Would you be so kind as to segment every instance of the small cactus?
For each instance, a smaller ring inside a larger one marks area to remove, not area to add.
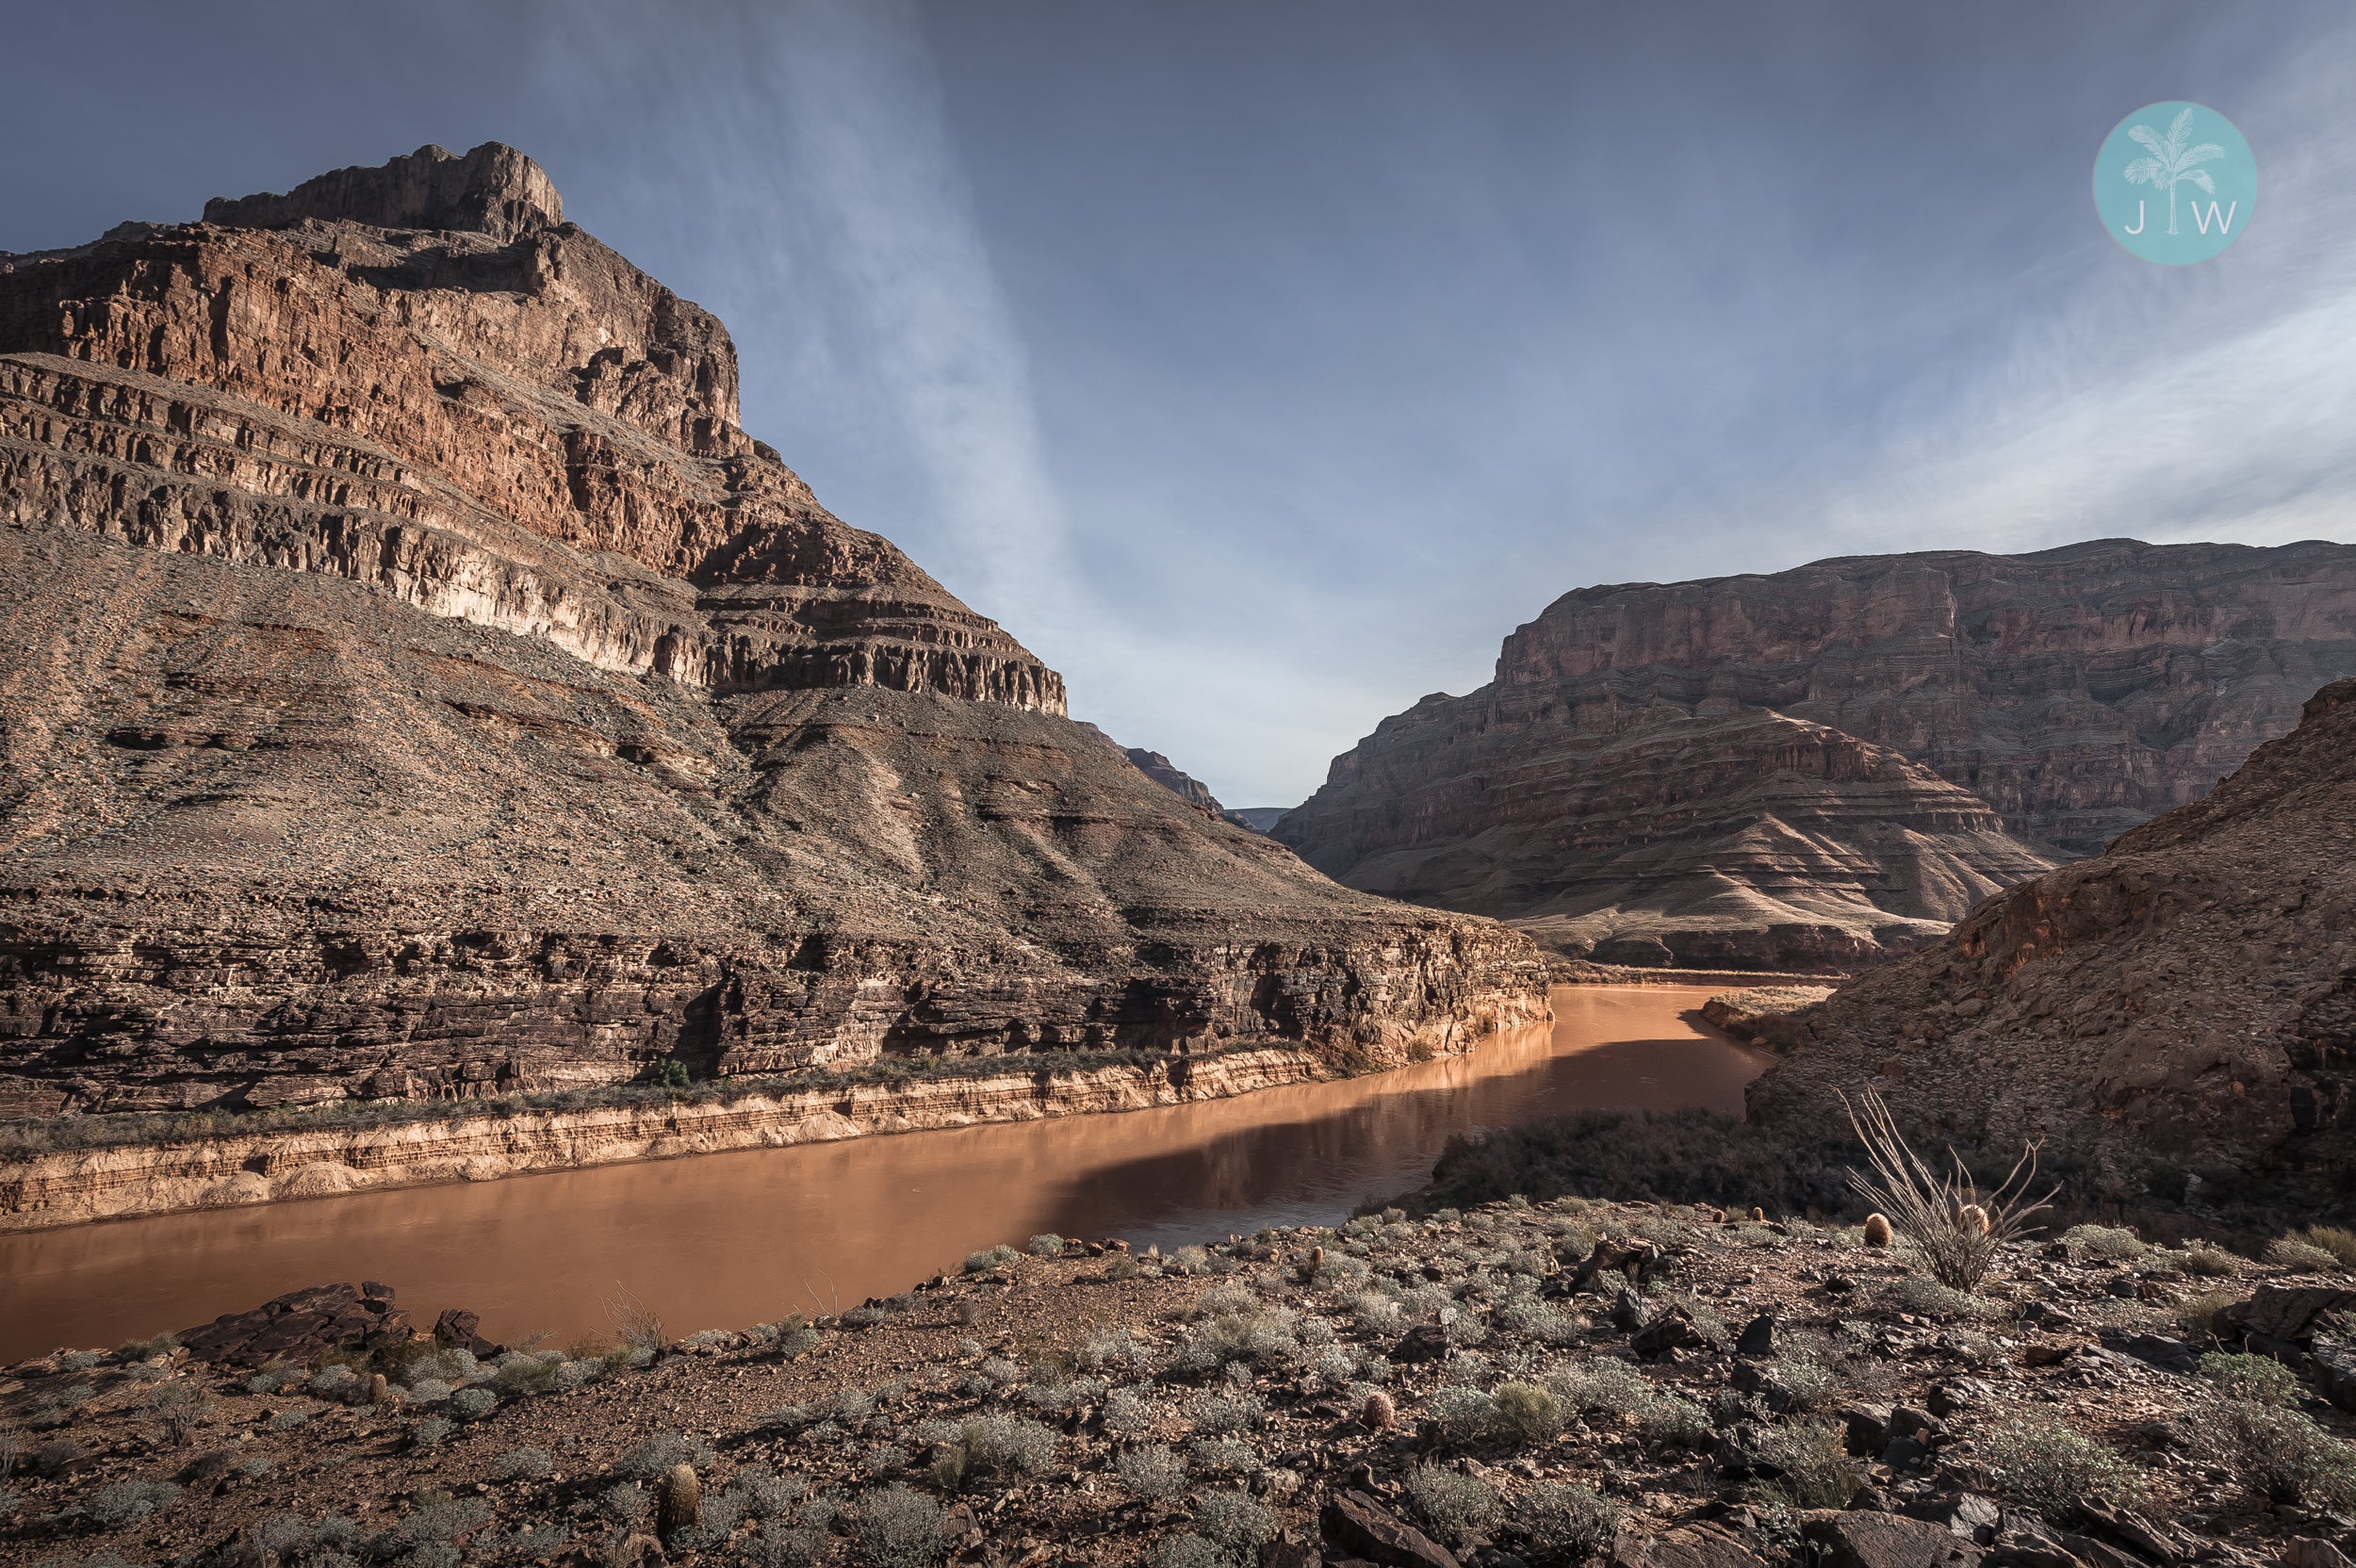
[[[1750,1218],[1755,1222],[1764,1222],[1767,1217],[1763,1207],[1754,1206],[1750,1211]]]
[[[381,1372],[371,1374],[368,1381],[368,1399],[370,1404],[381,1406],[387,1402],[389,1396],[389,1388],[386,1376]]]
[[[1313,1248],[1309,1259],[1310,1266],[1313,1270],[1322,1268],[1326,1260],[1325,1249],[1319,1245]]]
[[[1980,1234],[1988,1233],[1991,1219],[1983,1206],[1976,1204],[1968,1204],[1961,1207],[1957,1214],[1957,1224],[1965,1231]]]
[[[1892,1243],[1893,1232],[1890,1220],[1882,1214],[1875,1212],[1867,1217],[1863,1226],[1863,1242],[1866,1247],[1872,1249],[1886,1249]]]
[[[677,1533],[694,1527],[699,1520],[701,1494],[699,1479],[692,1465],[680,1463],[672,1467],[663,1477],[660,1486],[658,1523],[660,1535],[666,1540]]]
[[[1397,1413],[1394,1402],[1388,1394],[1379,1389],[1368,1393],[1361,1408],[1360,1420],[1363,1426],[1375,1430],[1389,1430],[1397,1426]]]

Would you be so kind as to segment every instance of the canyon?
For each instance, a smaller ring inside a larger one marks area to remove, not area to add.
[[[1820,1126],[1840,1114],[1837,1091],[1876,1087],[1910,1124],[1956,1142],[2013,1152],[2027,1139],[2102,1170],[2122,1192],[2155,1184],[2161,1200],[2198,1200],[2201,1183],[2234,1184],[2247,1173],[2347,1168],[2356,1141],[2356,679],[2316,693],[2290,735],[2263,746],[2209,794],[2123,835],[2101,856],[2043,875],[1993,899],[1934,947],[1866,973],[1781,1021],[1792,1053],[1751,1087],[1750,1115],[1766,1125]]]
[[[1771,575],[1579,589],[1506,639],[1491,683],[1464,696],[1429,695],[1334,760],[1327,784],[1271,832],[1341,882],[1418,904],[1504,918],[1566,958],[1653,966],[1843,972],[1934,942],[1986,897],[2084,856],[2156,814],[2198,799],[2264,742],[2288,732],[2308,695],[2356,670],[2356,547],[2313,542],[2272,547],[2100,541],[2016,557],[1954,550],[1830,560]]]
[[[876,1060],[1112,1049],[1186,1053],[1283,1042],[1333,1068],[1399,1064],[1547,1016],[1544,963],[1526,937],[1485,920],[1399,906],[1333,885],[1282,847],[1187,803],[1067,716],[1062,678],[877,536],[841,523],[740,419],[735,349],[723,326],[568,221],[547,174],[516,150],[489,143],[459,157],[434,148],[266,196],[211,202],[199,224],[126,225],[93,244],[0,261],[0,1118],[213,1109],[289,1115],[353,1100],[477,1099],[671,1076],[749,1078]]]

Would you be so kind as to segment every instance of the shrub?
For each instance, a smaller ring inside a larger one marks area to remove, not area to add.
[[[518,1447],[504,1454],[499,1461],[499,1473],[502,1478],[511,1480],[547,1478],[553,1470],[552,1456],[548,1450],[534,1447]]]
[[[1408,1478],[1407,1490],[1420,1514],[1441,1539],[1461,1547],[1473,1536],[1486,1534],[1498,1517],[1503,1503],[1496,1490],[1482,1479],[1428,1463],[1417,1464]]]
[[[507,1361],[499,1367],[490,1380],[490,1387],[502,1396],[514,1397],[545,1392],[555,1386],[561,1371],[568,1363],[529,1355],[518,1355]]]
[[[1477,1388],[1459,1385],[1440,1388],[1430,1398],[1430,1410],[1447,1437],[1457,1442],[1469,1441],[1484,1435],[1490,1430],[1495,1414],[1495,1402],[1491,1396]]]
[[[1851,1126],[1866,1150],[1873,1174],[1849,1172],[1852,1190],[1883,1216],[1942,1285],[1966,1294],[1977,1288],[2004,1245],[2023,1233],[2053,1194],[2035,1200],[2028,1195],[2037,1178],[2037,1148],[2029,1144],[1999,1186],[1983,1197],[1960,1157],[1950,1148],[1948,1170],[1938,1173],[1909,1147],[1881,1096],[1868,1088],[1850,1111]]]
[[[1524,1299],[1509,1302],[1493,1315],[1492,1323],[1510,1333],[1535,1340],[1541,1344],[1559,1347],[1579,1343],[1587,1329],[1587,1319],[1576,1314],[1563,1314],[1540,1301]]]
[[[2299,1377],[2284,1364],[2268,1357],[2236,1353],[2212,1353],[2201,1356],[2199,1370],[2203,1379],[2217,1385],[2221,1396],[2255,1404],[2296,1409],[2304,1392]]]
[[[1053,1233],[1045,1233],[1031,1237],[1026,1249],[1035,1256],[1045,1258],[1054,1258],[1061,1255],[1066,1248],[1065,1238]]]
[[[1195,1468],[1211,1473],[1230,1473],[1253,1469],[1259,1462],[1258,1453],[1250,1444],[1233,1439],[1201,1438],[1189,1445],[1189,1452]]]
[[[651,1512],[654,1503],[653,1495],[635,1482],[622,1482],[608,1488],[600,1494],[599,1503],[606,1512],[626,1523],[632,1523],[642,1520]]]
[[[1141,1396],[1132,1389],[1114,1389],[1106,1398],[1100,1421],[1105,1432],[1117,1437],[1135,1437],[1150,1430],[1170,1413],[1169,1405]]]
[[[2198,1336],[2211,1338],[2220,1337],[2225,1326],[2221,1315],[2240,1299],[2237,1295],[2228,1292],[2204,1292],[2188,1296],[2172,1304],[2170,1312],[2178,1325],[2187,1332]]]
[[[765,1519],[782,1516],[808,1493],[808,1479],[800,1476],[781,1477],[764,1465],[753,1465],[741,1470],[729,1484],[728,1493],[742,1495],[744,1512],[755,1518]]]
[[[118,1529],[154,1513],[176,1501],[182,1493],[178,1486],[159,1481],[126,1479],[100,1488],[85,1507],[90,1518],[104,1529]]]
[[[2299,1241],[2331,1254],[2343,1268],[2356,1270],[2356,1233],[2344,1228],[2315,1225],[2307,1227],[2295,1233]]]
[[[900,1484],[868,1493],[860,1500],[852,1534],[863,1559],[876,1568],[924,1568],[944,1555],[949,1545],[939,1503]]]
[[[1118,1456],[1114,1466],[1117,1479],[1132,1495],[1147,1501],[1162,1501],[1184,1491],[1187,1482],[1186,1465],[1165,1445],[1148,1445]]]
[[[1991,1302],[1930,1278],[1908,1276],[1891,1282],[1885,1294],[1890,1309],[1946,1321],[1991,1316],[1999,1310]]]
[[[297,1380],[299,1374],[290,1368],[280,1365],[270,1365],[258,1370],[245,1380],[243,1386],[250,1395],[266,1396],[274,1393],[286,1384]]]
[[[1668,1446],[1698,1449],[1710,1446],[1715,1431],[1706,1410],[1679,1394],[1659,1393],[1636,1412],[1637,1428],[1647,1440]]]
[[[1562,1428],[1563,1414],[1560,1401],[1545,1387],[1526,1381],[1513,1380],[1501,1383],[1492,1395],[1493,1406],[1490,1428],[1493,1434],[1509,1442],[1525,1445],[1540,1443],[1555,1436]]]
[[[617,1347],[628,1354],[658,1352],[667,1343],[663,1319],[630,1292],[617,1283],[615,1296],[607,1302],[608,1316],[614,1324]],[[471,1375],[471,1367],[459,1371],[461,1376]]]
[[[990,1249],[970,1253],[964,1261],[963,1267],[966,1272],[979,1273],[996,1267],[1010,1266],[1020,1260],[1021,1254],[1012,1247],[1002,1244]]]
[[[473,1386],[457,1391],[450,1396],[449,1403],[450,1409],[461,1418],[473,1419],[487,1413],[499,1404],[499,1395],[488,1387]]]
[[[180,1348],[180,1343],[172,1333],[163,1332],[144,1340],[135,1339],[124,1342],[116,1352],[118,1360],[124,1363],[137,1363],[166,1355]]]
[[[1246,1393],[1234,1396],[1204,1396],[1194,1402],[1187,1413],[1198,1433],[1213,1436],[1231,1435],[1255,1428],[1265,1416],[1265,1404],[1256,1395]]]
[[[409,1430],[409,1441],[413,1446],[423,1449],[438,1446],[454,1428],[452,1421],[440,1417],[429,1417],[415,1424]]]
[[[452,1391],[449,1383],[437,1378],[424,1377],[412,1381],[408,1387],[408,1397],[413,1402],[423,1404],[439,1403],[449,1398]]]
[[[759,1568],[812,1568],[824,1559],[832,1544],[827,1530],[812,1525],[790,1526],[776,1518],[766,1522],[758,1535],[739,1549]]]
[[[2123,1262],[2144,1255],[2147,1246],[2130,1230],[2093,1224],[2080,1224],[2065,1232],[2060,1239],[2073,1258],[2094,1258],[2111,1261]]]
[[[2194,1276],[2211,1278],[2229,1277],[2239,1273],[2240,1260],[2225,1250],[2195,1243],[2187,1246],[2177,1261],[2182,1271]]]
[[[1609,1551],[1618,1531],[1620,1512],[1617,1503],[1580,1484],[1543,1481],[1531,1487],[1512,1512],[1512,1526],[1529,1560],[1543,1568],[1583,1562]]]
[[[2356,1506],[2356,1451],[2328,1434],[2304,1412],[2227,1396],[2203,1413],[2201,1428],[2213,1455],[2250,1493],[2271,1503],[2302,1505],[2341,1511]]]
[[[175,1446],[186,1444],[199,1427],[210,1416],[213,1407],[211,1399],[195,1383],[181,1381],[165,1384],[155,1389],[148,1400],[148,1408],[167,1442]]]
[[[2069,1429],[2053,1416],[2015,1419],[1987,1429],[1979,1435],[1979,1451],[1999,1495],[2059,1524],[2068,1520],[2084,1501],[2090,1500],[2132,1508],[2141,1499],[2142,1483],[2138,1473],[2112,1448]]]
[[[1838,1380],[1833,1372],[1812,1355],[1800,1349],[1769,1361],[1764,1370],[1791,1395],[1790,1412],[1802,1413],[1821,1411],[1832,1405],[1840,1391]]]
[[[611,1473],[622,1478],[645,1480],[657,1478],[682,1462],[700,1472],[709,1469],[718,1457],[707,1446],[693,1444],[677,1433],[654,1433],[628,1449],[611,1466]]]
[[[2302,1239],[2294,1234],[2279,1238],[2267,1247],[2265,1256],[2269,1263],[2304,1271],[2335,1270],[2341,1266],[2339,1258],[2331,1252]]]
[[[1051,1429],[1033,1421],[1006,1415],[984,1415],[964,1422],[957,1438],[934,1464],[935,1480],[951,1490],[1044,1473],[1053,1463],[1059,1438]]]
[[[1150,1568],[1224,1568],[1227,1560],[1218,1547],[1204,1538],[1189,1533],[1181,1533],[1165,1537],[1155,1544],[1149,1558]]]
[[[1612,1357],[1589,1358],[1553,1375],[1547,1381],[1562,1404],[1572,1411],[1627,1415],[1652,1398],[1651,1385],[1630,1363]]]
[[[1256,1562],[1258,1548],[1277,1532],[1276,1517],[1246,1494],[1233,1491],[1213,1491],[1203,1494],[1193,1505],[1192,1521],[1198,1532],[1226,1552],[1232,1561]]]
[[[1781,1474],[1752,1488],[1754,1496],[1759,1502],[1798,1510],[1843,1509],[1863,1484],[1847,1457],[1841,1431],[1827,1423],[1797,1422],[1765,1428],[1760,1438],[1760,1453]]]

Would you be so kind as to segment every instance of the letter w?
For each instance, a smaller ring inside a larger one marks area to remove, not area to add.
[[[2200,204],[2193,204],[2197,228],[2201,235],[2210,233],[2210,222],[2217,221],[2218,234],[2227,234],[2238,207],[2237,199],[2228,206],[2220,220],[2217,206],[2214,201],[2207,204],[2205,215]]]

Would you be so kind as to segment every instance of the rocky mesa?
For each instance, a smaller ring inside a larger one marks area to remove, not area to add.
[[[544,172],[495,143],[329,173],[288,193],[211,203],[199,224],[125,227],[84,248],[0,259],[0,1116],[295,1105],[368,1098],[485,1096],[672,1072],[728,1077],[899,1056],[1299,1042],[1331,1061],[1396,1062],[1546,1014],[1541,962],[1525,938],[1485,921],[1399,907],[1335,886],[1276,845],[1191,807],[1065,717],[1062,679],[879,537],[842,524],[739,420],[735,349],[722,325],[568,221]]]
[[[2049,874],[1992,900],[1935,948],[1860,976],[1792,1021],[1800,1043],[1749,1090],[1753,1119],[1802,1127],[1823,1119],[1837,1089],[1873,1086],[1910,1121],[1960,1142],[2011,1150],[2026,1137],[2107,1167],[2122,1181],[2165,1172],[2229,1180],[2245,1171],[2347,1168],[2356,1115],[2356,679],[2316,693],[2292,734],[2264,746],[2210,794],[2124,835],[2102,856]]]
[[[2309,694],[2356,670],[2356,547],[2310,542],[2273,548],[2101,541],[2015,558],[1957,551],[1832,560],[1769,576],[1591,588],[1566,595],[1505,642],[1493,682],[1464,696],[1430,695],[1335,760],[1328,783],[1272,833],[1345,883],[1423,905],[1504,917],[1566,956],[1633,964],[1834,971],[1922,946],[1990,894],[2087,853],[2155,813],[2196,800],[2263,742],[2287,732]]]

